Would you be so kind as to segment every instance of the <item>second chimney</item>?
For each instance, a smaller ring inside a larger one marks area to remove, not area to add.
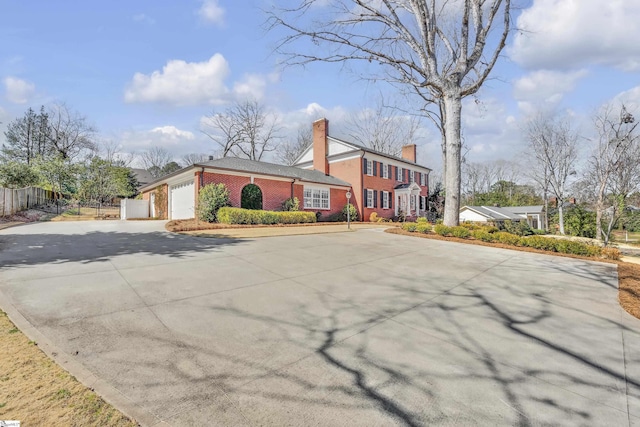
[[[402,152],[401,157],[406,160],[416,163],[416,144],[410,144],[402,147]]]

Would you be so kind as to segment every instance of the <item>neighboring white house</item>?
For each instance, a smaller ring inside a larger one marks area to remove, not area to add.
[[[462,222],[467,221],[477,222],[500,221],[510,220],[513,221],[519,221],[526,220],[529,225],[534,229],[544,229],[544,208],[542,205],[536,206],[501,207],[487,206],[463,206],[460,210],[459,220]]]

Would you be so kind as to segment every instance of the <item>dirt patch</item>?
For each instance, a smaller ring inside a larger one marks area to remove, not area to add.
[[[636,264],[621,262],[618,265],[619,291],[619,300],[622,307],[630,314],[640,319],[640,264]]]
[[[315,227],[348,225],[346,222],[323,222],[315,223],[293,224],[256,225],[228,224],[210,223],[189,219],[185,220],[173,220],[168,222],[165,226],[166,229],[171,232],[182,232],[208,230],[215,230],[253,228],[271,228],[294,227]],[[367,223],[353,222],[354,227],[358,224],[365,224],[373,226],[379,225],[382,226],[400,226],[396,223]]]
[[[50,220],[54,215],[48,213],[40,210],[32,209],[22,211],[10,216],[0,217],[0,229],[7,228],[11,226],[34,222],[45,221]]]
[[[183,234],[199,237],[220,238],[249,238],[268,237],[334,233],[345,232],[376,228],[386,228],[385,224],[371,223],[355,223],[351,224],[351,230],[347,229],[347,225],[340,223],[329,223],[329,225],[321,227],[297,226],[293,225],[287,226],[271,226],[215,229],[179,232]]]
[[[625,311],[637,318],[640,319],[640,264],[599,258],[587,257],[576,255],[544,251],[532,248],[514,246],[497,243],[493,243],[450,237],[445,237],[435,234],[429,234],[410,232],[397,228],[391,228],[384,231],[391,233],[436,240],[452,241],[455,242],[507,249],[512,250],[536,253],[602,262],[613,263],[618,265],[618,282],[619,290],[618,297],[620,304]]]
[[[31,341],[17,329],[4,312],[0,312],[0,389],[0,420],[21,420],[21,425],[28,426],[60,425],[71,426],[137,426],[137,423],[122,414],[52,361]]]

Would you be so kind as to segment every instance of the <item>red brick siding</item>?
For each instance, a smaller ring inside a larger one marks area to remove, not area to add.
[[[287,181],[280,181],[261,178],[255,178],[254,183],[262,190],[263,204],[263,210],[281,210],[282,202],[291,196],[291,182]],[[243,188],[252,182],[249,177],[230,175],[215,173],[205,172],[203,178],[203,184],[206,185],[213,183],[221,183],[225,184],[229,191],[229,195],[232,206],[237,207],[241,207],[241,193]]]
[[[363,193],[361,185],[362,167],[362,158],[356,158],[328,164],[329,165],[330,175],[352,184],[352,193],[351,202],[359,213],[360,218],[362,215],[361,207],[364,206],[362,198],[363,197]],[[340,203],[342,207],[346,204],[346,196],[343,203]]]
[[[162,190],[161,190],[164,194],[164,203],[159,204],[161,201],[156,195],[155,200],[155,212],[150,212],[151,216],[162,219],[168,219],[168,188],[167,184],[161,184]],[[153,189],[143,192],[142,196],[143,200],[150,200],[151,193],[156,191],[157,187],[153,188]],[[160,217],[159,213],[162,208],[164,214]]]
[[[329,196],[330,198],[330,209],[326,210],[314,208],[304,209],[304,186],[301,184],[294,184],[294,197],[297,197],[300,203],[300,210],[311,212],[321,212],[322,217],[327,217],[333,214],[341,211],[346,204],[346,197],[347,189],[331,188]],[[308,186],[313,187],[313,184],[307,184]]]
[[[263,203],[263,210],[282,210],[282,203],[291,196],[291,187],[292,183],[289,181],[279,181],[256,178],[254,180],[254,184],[258,185],[262,191]]]

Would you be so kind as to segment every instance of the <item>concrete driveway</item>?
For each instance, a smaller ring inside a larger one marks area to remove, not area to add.
[[[0,305],[57,360],[145,425],[342,425],[347,426],[406,425],[640,425],[640,323],[618,307],[616,270],[613,265],[386,234],[379,230],[241,240],[201,238],[165,233],[161,222],[114,222],[42,223],[0,231]]]

